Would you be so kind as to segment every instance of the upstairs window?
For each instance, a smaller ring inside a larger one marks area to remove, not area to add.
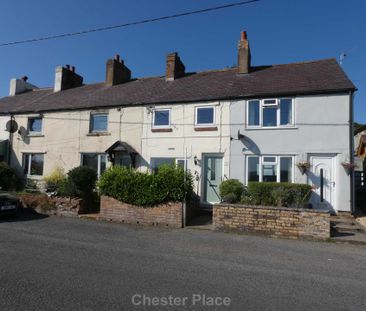
[[[211,107],[196,107],[196,116],[195,125],[200,126],[207,126],[214,125],[215,123],[215,114],[214,107],[210,106]]]
[[[90,133],[107,132],[108,130],[108,114],[106,113],[92,113],[90,116]]]
[[[41,134],[42,132],[42,117],[32,117],[28,119],[28,132],[31,134]]]
[[[170,127],[170,109],[158,109],[153,111],[153,127],[158,128],[166,128]]]
[[[290,98],[281,98],[279,99],[274,99],[252,100],[248,101],[247,106],[247,121],[248,127],[284,127],[293,125],[293,100]]]

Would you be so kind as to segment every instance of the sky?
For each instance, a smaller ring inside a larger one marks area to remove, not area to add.
[[[366,19],[364,15],[366,11],[366,0],[262,0],[258,2],[233,8],[159,22],[79,36],[14,46],[0,47],[0,97],[8,96],[10,79],[28,76],[29,82],[40,87],[52,86],[54,82],[54,73],[56,66],[68,64],[75,66],[78,73],[83,76],[85,83],[99,82],[105,80],[105,61],[118,53],[132,72],[133,78],[165,75],[165,58],[167,53],[178,51],[187,71],[199,71],[224,68],[237,64],[237,44],[242,30],[247,30],[252,56],[252,65],[267,65],[306,61],[333,57],[338,59],[343,52],[347,54],[342,65],[343,69],[358,88],[355,98],[355,121],[366,124]],[[130,22],[235,2],[239,0],[106,0],[32,0],[4,1],[0,1],[0,43],[112,25]]]

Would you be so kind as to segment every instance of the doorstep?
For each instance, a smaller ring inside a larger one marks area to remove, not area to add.
[[[331,224],[331,236],[330,240],[336,242],[340,242],[349,243],[353,244],[366,245],[366,228],[356,221],[354,217],[348,214],[343,215],[339,214],[336,216],[331,216],[330,220]]]
[[[213,230],[212,215],[212,211],[205,211],[201,210],[196,216],[191,219],[185,227],[185,228],[190,229],[209,230]]]
[[[100,214],[98,213],[91,213],[89,214],[81,214],[77,216],[81,219],[95,220],[99,220]]]

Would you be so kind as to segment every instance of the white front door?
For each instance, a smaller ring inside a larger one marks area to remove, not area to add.
[[[313,192],[310,201],[315,209],[324,209],[335,210],[335,186],[336,188],[334,167],[335,157],[330,155],[314,155],[310,157],[310,162],[311,168],[308,174],[309,184],[313,186]]]

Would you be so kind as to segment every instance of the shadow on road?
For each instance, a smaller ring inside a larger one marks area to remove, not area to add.
[[[22,211],[15,215],[0,215],[0,223],[9,222],[19,222],[37,220],[38,220],[50,217],[48,215],[40,214],[35,211],[31,209],[26,208],[22,210]]]

